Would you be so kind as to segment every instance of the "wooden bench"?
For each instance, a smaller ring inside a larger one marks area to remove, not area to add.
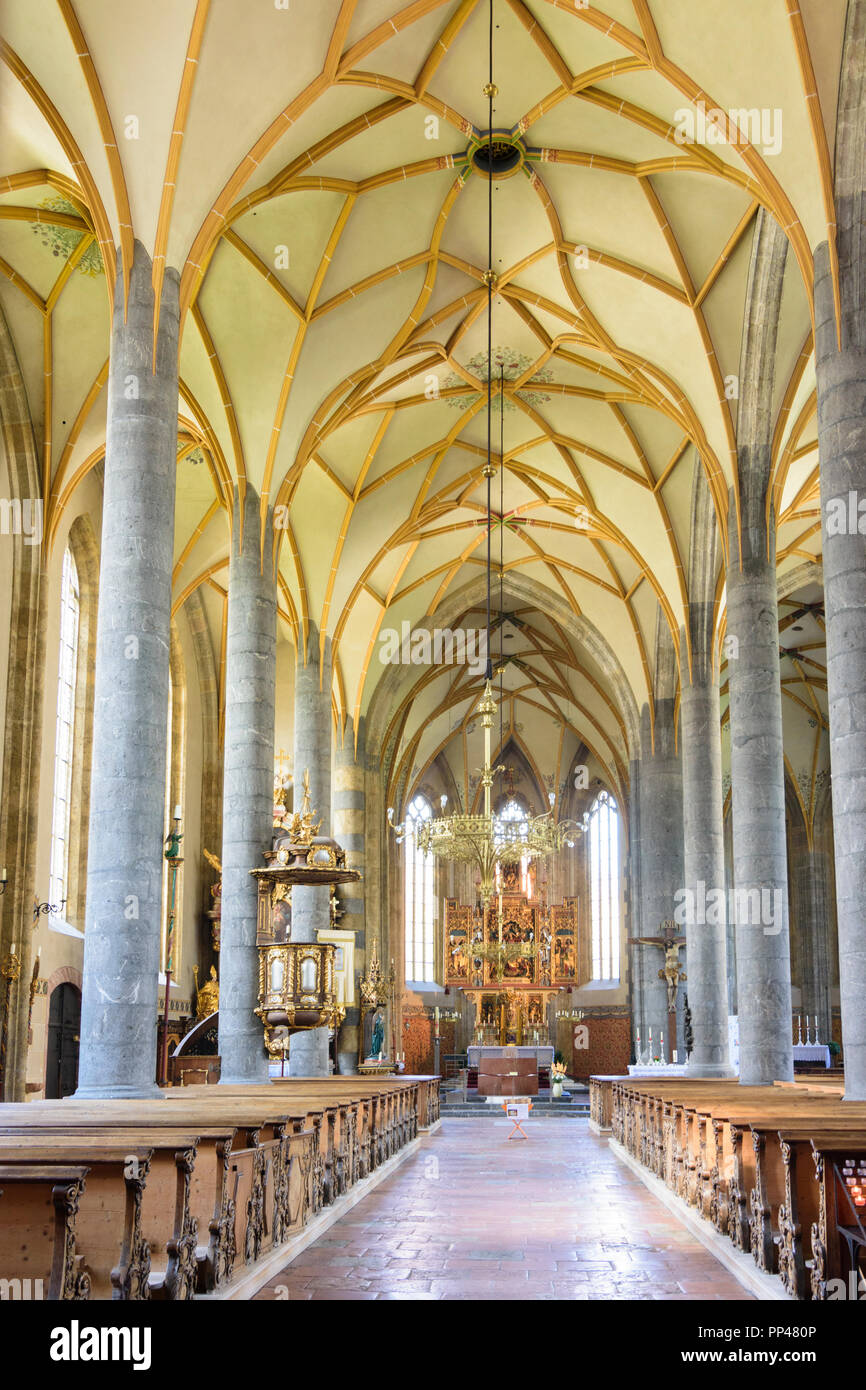
[[[90,1274],[83,1267],[84,1259],[76,1245],[75,1222],[89,1167],[73,1165],[66,1161],[34,1161],[23,1163],[0,1162],[0,1278],[5,1280],[6,1297],[41,1298],[81,1301],[90,1297],[92,1287]]]
[[[678,1078],[599,1078],[597,1097],[609,1090],[612,1135],[639,1161],[666,1181],[667,1185],[742,1250],[751,1252],[760,1270],[777,1275],[792,1298],[825,1297],[830,1281],[857,1274],[866,1257],[866,1103],[844,1103],[837,1083],[823,1078],[772,1087],[745,1087],[736,1082]],[[811,1259],[801,1234],[808,1227],[811,1239]]]
[[[230,1279],[237,1265],[252,1262],[275,1241],[279,1244],[307,1220],[315,1133],[307,1129],[308,1107],[273,1100],[208,1098],[205,1103],[187,1100],[168,1107],[164,1101],[39,1102],[26,1106],[0,1106],[0,1135],[12,1125],[33,1133],[62,1129],[64,1134],[110,1132],[131,1124],[152,1126],[157,1134],[190,1130],[205,1145],[200,1160],[201,1181],[192,1185],[192,1211],[209,1234],[208,1246],[198,1252],[198,1288],[212,1288]]]
[[[25,1258],[32,1257],[35,1266],[27,1273],[51,1286],[55,1257],[45,1263],[45,1243],[30,1238],[45,1224],[53,1194],[38,1176],[41,1170],[64,1163],[84,1170],[83,1181],[66,1203],[66,1246],[61,1297],[81,1298],[85,1287],[79,1278],[75,1292],[70,1290],[70,1269],[76,1269],[86,1277],[88,1295],[98,1299],[144,1300],[150,1297],[151,1251],[142,1231],[141,1206],[152,1154],[148,1147],[114,1144],[103,1137],[70,1139],[59,1136],[26,1136],[0,1137],[0,1166],[7,1171],[32,1169],[34,1180],[19,1179],[15,1206],[6,1211],[0,1224],[0,1278],[20,1279]]]

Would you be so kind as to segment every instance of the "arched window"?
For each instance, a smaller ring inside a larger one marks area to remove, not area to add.
[[[605,790],[596,799],[589,813],[588,830],[588,844],[590,864],[590,887],[592,926],[592,978],[596,980],[618,980],[620,975],[620,882],[619,815],[617,804]]]
[[[516,825],[520,834],[525,836],[528,832],[528,826],[529,812],[522,800],[516,796],[511,796],[497,814],[496,819],[502,822],[507,822]],[[525,893],[529,891],[528,878],[529,860],[525,856],[520,859],[520,891]],[[498,891],[500,884],[500,874],[498,864],[495,875],[495,885]]]
[[[53,903],[65,902],[68,895],[70,818],[75,722],[76,686],[80,608],[78,572],[71,551],[68,547],[64,554],[61,580],[59,660],[52,823],[49,883],[49,901]]]
[[[412,828],[415,823],[432,818],[432,808],[424,796],[416,795],[410,805],[406,818],[407,832],[404,841],[405,967],[407,981],[435,983],[435,912],[434,857],[421,851],[418,846]]]

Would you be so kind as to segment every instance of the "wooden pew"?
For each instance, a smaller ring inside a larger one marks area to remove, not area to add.
[[[181,1091],[178,1105],[167,1106],[164,1101],[37,1102],[24,1106],[0,1106],[0,1135],[11,1125],[33,1131],[61,1127],[64,1134],[76,1129],[93,1133],[132,1124],[146,1125],[169,1132],[189,1130],[208,1140],[202,1186],[196,1185],[194,1210],[198,1219],[207,1214],[208,1246],[199,1255],[199,1287],[209,1288],[229,1280],[238,1265],[254,1261],[275,1238],[279,1244],[304,1223],[309,1209],[314,1135],[305,1129],[309,1108],[274,1098],[218,1098],[211,1091],[205,1103],[191,1100]]]
[[[776,1087],[744,1087],[736,1083],[678,1079],[653,1080],[611,1079],[612,1127],[632,1153],[653,1171],[658,1171],[658,1124],[662,1114],[664,1160],[662,1165],[667,1184],[720,1230],[726,1229],[735,1245],[751,1252],[760,1269],[780,1276],[791,1297],[806,1298],[807,1289],[820,1298],[832,1279],[842,1278],[866,1256],[866,1223],[845,1185],[855,1182],[840,1166],[843,1157],[863,1166],[863,1183],[856,1198],[866,1212],[866,1104],[843,1103],[836,1084],[823,1079]],[[813,1244],[811,1262],[803,1246],[802,1231],[809,1226]],[[804,1161],[804,1154],[813,1156],[814,1165]],[[838,1215],[844,1206],[848,1220]]]
[[[8,1297],[79,1301],[89,1299],[92,1287],[90,1274],[83,1267],[84,1258],[76,1246],[75,1221],[89,1168],[87,1164],[76,1166],[66,1161],[29,1161],[23,1164],[0,1162],[0,1277],[6,1282],[5,1291]]]
[[[77,1191],[64,1199],[64,1248],[60,1298],[144,1300],[150,1297],[151,1251],[142,1231],[141,1206],[152,1154],[149,1147],[113,1144],[104,1137],[69,1139],[59,1136],[19,1136],[0,1139],[0,1167],[9,1172],[30,1169],[32,1177],[18,1179],[15,1204],[5,1211],[0,1226],[0,1278],[20,1279],[25,1255],[34,1261],[45,1261],[45,1244],[33,1236],[45,1222],[54,1195],[40,1178],[41,1169],[67,1164],[84,1171]],[[41,1278],[51,1287],[56,1287],[55,1256],[29,1271],[30,1277]]]

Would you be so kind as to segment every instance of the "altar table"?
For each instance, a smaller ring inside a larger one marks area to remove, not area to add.
[[[554,1048],[550,1046],[500,1046],[475,1044],[468,1047],[468,1064],[471,1069],[477,1069],[482,1056],[493,1058],[535,1058],[537,1071],[551,1068],[554,1060]]]
[[[820,1062],[828,1069],[831,1065],[831,1055],[828,1045],[813,1044],[808,1046],[804,1045],[793,1045],[793,1062]]]

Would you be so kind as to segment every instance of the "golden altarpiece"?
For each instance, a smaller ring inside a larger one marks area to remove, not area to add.
[[[566,898],[562,904],[548,906],[544,895],[534,898],[531,878],[527,877],[527,890],[522,889],[520,864],[502,865],[497,892],[484,909],[480,904],[470,906],[448,898],[445,903],[446,985],[459,989],[475,1006],[475,1042],[487,1045],[546,1044],[549,1036],[548,1007],[551,999],[578,982],[580,912],[578,898]]]

